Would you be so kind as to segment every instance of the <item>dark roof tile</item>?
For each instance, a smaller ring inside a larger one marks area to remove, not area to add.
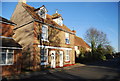
[[[8,23],[12,25],[16,25],[16,24],[9,20],[0,16],[0,22],[4,23]]]
[[[19,44],[13,39],[4,38],[0,38],[0,39],[2,42],[2,47],[17,47],[21,48],[23,47]]]

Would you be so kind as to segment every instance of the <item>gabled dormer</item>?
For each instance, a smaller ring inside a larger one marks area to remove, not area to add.
[[[52,15],[53,22],[54,20],[58,25],[63,26],[63,19],[61,15],[62,14],[59,14],[56,10],[56,13]]]
[[[43,4],[43,6],[35,10],[36,12],[37,10],[37,13],[41,18],[46,19],[46,15],[48,11],[47,10],[45,6]]]

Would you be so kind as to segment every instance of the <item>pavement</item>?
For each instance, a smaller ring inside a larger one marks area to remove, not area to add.
[[[18,81],[25,80],[25,81],[28,80],[28,81],[33,80],[38,81],[42,79],[42,80],[53,79],[51,80],[55,79],[56,80],[57,78],[57,81],[62,81],[67,79],[72,80],[70,79],[74,80],[79,79],[77,80],[82,80],[86,81],[87,79],[87,81],[91,79],[93,80],[93,79],[97,80],[95,79],[99,80],[97,79],[103,80],[103,79],[107,80],[106,79],[110,81],[110,80],[113,81],[120,81],[120,63],[119,59],[115,58],[115,59],[104,61],[100,61],[87,64],[82,64],[78,63],[74,65],[61,68],[50,69],[42,71],[30,72],[20,73],[22,74],[11,76],[12,77],[7,77],[7,80],[11,80],[9,81],[13,80],[17,81],[20,80]]]
[[[14,80],[21,79],[25,79],[31,77],[33,77],[39,75],[45,75],[45,74],[58,72],[71,69],[77,67],[87,66],[84,64],[77,63],[74,65],[68,66],[60,68],[48,69],[49,70],[40,71],[30,72],[26,72],[19,74],[11,76],[6,76],[7,80],[13,80],[16,79]]]

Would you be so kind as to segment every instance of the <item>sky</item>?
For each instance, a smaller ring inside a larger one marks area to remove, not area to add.
[[[105,32],[103,33],[107,34],[108,40],[110,41],[110,45],[111,45],[116,49],[114,50],[118,51],[118,2],[27,2],[27,4],[32,6],[36,8],[41,7],[43,5],[45,5],[48,11],[48,14],[51,15],[55,13],[56,9],[58,9],[58,14],[59,12],[62,16],[64,20],[63,21],[66,26],[72,30],[75,29],[77,33],[75,34],[83,39],[84,39],[84,36],[87,30],[91,27],[93,27],[99,30]],[[6,18],[9,19],[11,18],[12,14],[13,13],[15,8],[17,4],[17,2],[2,2],[2,14],[1,16]]]

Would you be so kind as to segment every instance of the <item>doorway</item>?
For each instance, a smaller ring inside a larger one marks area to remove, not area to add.
[[[51,51],[51,68],[55,68],[56,66],[56,62],[55,55],[55,51]]]

